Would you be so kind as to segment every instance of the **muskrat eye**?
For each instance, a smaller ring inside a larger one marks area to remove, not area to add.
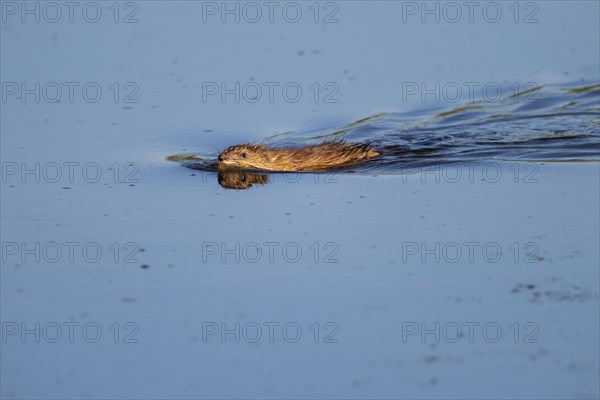
[[[244,152],[242,152],[241,155],[242,158],[246,158],[247,156],[248,155]]]

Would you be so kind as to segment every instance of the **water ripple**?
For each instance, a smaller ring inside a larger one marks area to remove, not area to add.
[[[402,113],[379,113],[348,124],[317,129],[280,133],[266,138],[263,143],[274,146],[301,146],[331,139],[343,139],[352,143],[370,143],[375,148],[381,151],[383,155],[351,170],[356,171],[393,173],[407,167],[416,167],[437,164],[494,160],[563,162],[578,161],[600,161],[600,84],[583,86],[570,85],[537,87],[511,96],[494,103],[486,102],[474,102],[443,111],[426,109]],[[173,155],[169,158],[191,168],[213,170],[216,153],[201,157],[197,154]]]

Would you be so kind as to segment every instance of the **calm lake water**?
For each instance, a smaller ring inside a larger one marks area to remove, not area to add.
[[[471,9],[462,3],[365,1],[275,3],[273,10],[263,3],[179,1],[84,2],[73,9],[33,2],[2,2],[0,41],[2,94],[0,154],[2,160],[0,305],[1,319],[0,397],[15,398],[599,398],[600,280],[600,93],[600,4],[588,1],[476,2]],[[324,173],[216,173],[213,162],[220,149],[251,141],[277,146],[299,146],[333,139],[372,144],[383,156],[356,167]]]

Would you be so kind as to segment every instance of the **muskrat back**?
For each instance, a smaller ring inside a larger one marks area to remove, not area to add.
[[[244,144],[229,147],[220,153],[217,160],[219,169],[251,169],[277,171],[320,171],[336,167],[352,165],[367,159],[378,157],[380,153],[365,144],[349,144],[339,141],[328,141],[319,144],[296,147],[283,147],[279,148],[258,144]]]

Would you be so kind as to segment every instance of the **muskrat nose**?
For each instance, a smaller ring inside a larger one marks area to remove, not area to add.
[[[223,161],[223,159],[221,155],[220,154],[217,158],[217,159],[219,162]]]

